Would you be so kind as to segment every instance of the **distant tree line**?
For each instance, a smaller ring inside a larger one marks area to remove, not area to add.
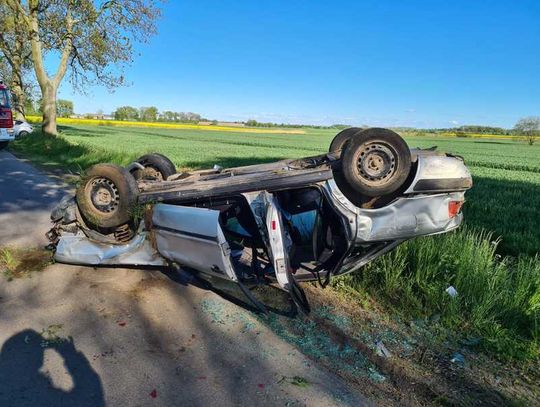
[[[523,139],[530,145],[532,145],[540,140],[540,116],[530,116],[519,119],[512,129],[506,129],[498,127],[474,125],[467,125],[450,128],[424,129],[426,130],[412,129],[408,128],[407,131],[418,135],[444,133],[453,133],[458,137],[469,137],[474,134],[507,135]]]
[[[511,130],[498,127],[487,126],[477,125],[463,125],[463,126],[448,128],[427,129],[424,131],[436,133],[440,132],[461,133],[487,134],[504,135],[508,135],[513,134]]]
[[[126,121],[163,122],[197,123],[204,120],[201,115],[191,112],[179,112],[167,111],[159,112],[158,108],[154,106],[137,108],[130,106],[123,106],[117,108],[113,115],[116,120]]]
[[[280,123],[264,122],[259,122],[255,120],[251,119],[243,123],[249,127],[267,127],[290,128],[303,128],[326,129],[343,129],[352,126],[341,124],[335,124],[328,126],[317,125],[297,124]]]

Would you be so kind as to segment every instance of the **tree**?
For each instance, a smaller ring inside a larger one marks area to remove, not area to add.
[[[538,138],[540,138],[540,116],[531,116],[519,120],[514,127],[514,130],[519,134],[523,136],[529,145],[533,145]]]
[[[139,118],[139,112],[137,108],[129,106],[121,106],[123,107],[118,107],[114,114],[116,120],[131,120],[131,121],[140,119]]]
[[[165,121],[171,122],[173,121],[177,121],[178,115],[176,112],[170,111],[165,111],[160,114],[160,120]]]
[[[143,121],[152,122],[156,121],[158,114],[158,110],[156,107],[152,106],[150,107],[141,107],[140,110],[140,120]]]
[[[12,99],[12,108],[13,108],[16,120],[25,120],[26,115],[31,115],[35,113],[33,106],[33,102],[36,100],[37,90],[37,86],[35,82],[31,77],[31,73],[29,69],[23,66],[22,71],[14,71],[11,65],[6,59],[2,57],[0,52],[0,79],[10,88]]]
[[[146,42],[156,31],[155,22],[160,13],[154,1],[150,0],[27,0],[23,4],[22,0],[2,0],[16,16],[16,21],[29,39],[34,70],[42,94],[43,130],[45,134],[56,134],[56,107],[57,91],[65,75],[69,72],[73,88],[83,91],[88,85],[101,84],[111,88],[124,84],[123,68],[132,62],[133,42]],[[51,76],[44,67],[44,56],[59,57],[57,69]]]
[[[12,95],[12,106],[15,113],[16,120],[25,120],[25,108],[27,104],[27,98],[31,97],[33,89],[33,82],[27,77],[31,67],[31,52],[26,33],[21,27],[19,23],[20,15],[18,11],[13,12],[3,1],[0,5],[0,27],[2,27],[0,34],[0,69],[0,79],[4,80],[9,87]]]
[[[60,117],[68,117],[74,114],[74,109],[73,102],[68,100],[60,99],[57,102],[57,115]]]

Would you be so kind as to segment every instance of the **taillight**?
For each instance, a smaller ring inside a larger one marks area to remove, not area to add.
[[[464,202],[465,201],[450,201],[448,205],[448,209],[449,217],[452,218],[456,216],[459,213]]]
[[[12,112],[10,108],[0,108],[0,128],[12,128],[13,126],[13,119]]]

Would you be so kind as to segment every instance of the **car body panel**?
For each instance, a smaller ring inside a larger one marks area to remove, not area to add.
[[[414,237],[450,231],[459,226],[462,220],[462,213],[452,217],[449,213],[449,203],[453,201],[464,202],[464,195],[461,191],[434,195],[422,195],[403,198],[399,198],[389,205],[375,209],[358,209],[356,242],[371,242],[406,239]]]
[[[463,164],[463,160],[459,157],[445,155],[434,154],[430,155],[418,155],[417,167],[414,179],[410,185],[403,194],[423,193],[454,190],[459,190],[463,191],[472,187],[472,177],[467,167]]]
[[[138,202],[173,202],[178,204],[195,199],[213,199],[221,197],[226,197],[231,195],[264,190],[274,190],[292,188],[297,188],[333,178],[332,172],[329,166],[297,169],[293,167],[279,170],[259,171],[254,168],[252,172],[242,172],[238,173],[227,170],[219,173],[214,173],[193,178],[189,177],[177,180],[170,180],[159,182],[143,182],[139,184],[141,191]]]
[[[15,140],[15,137],[12,129],[0,128],[0,142],[7,141],[11,141]]]
[[[79,231],[75,233],[64,233],[56,246],[55,256],[55,260],[59,262],[73,264],[100,265],[166,266],[166,260],[152,246],[148,238],[148,233],[141,230],[130,242],[123,244],[109,244],[97,242],[90,239],[83,233]]]
[[[223,234],[219,221],[219,211],[202,208],[163,204],[157,204],[153,206],[152,223],[152,229],[154,233],[157,249],[163,257],[189,267],[205,272],[220,275],[236,281],[236,276],[231,261],[231,250]]]

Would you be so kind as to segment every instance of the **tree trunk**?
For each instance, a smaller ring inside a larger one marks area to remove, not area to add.
[[[57,88],[50,83],[49,83],[44,87],[42,89],[42,109],[43,115],[42,126],[42,130],[45,135],[57,135],[57,129],[56,116],[57,118],[56,104]]]
[[[13,98],[13,105],[12,107],[15,113],[15,119],[18,120],[25,121],[25,115],[26,95],[23,88],[22,83],[14,79],[10,88]]]

